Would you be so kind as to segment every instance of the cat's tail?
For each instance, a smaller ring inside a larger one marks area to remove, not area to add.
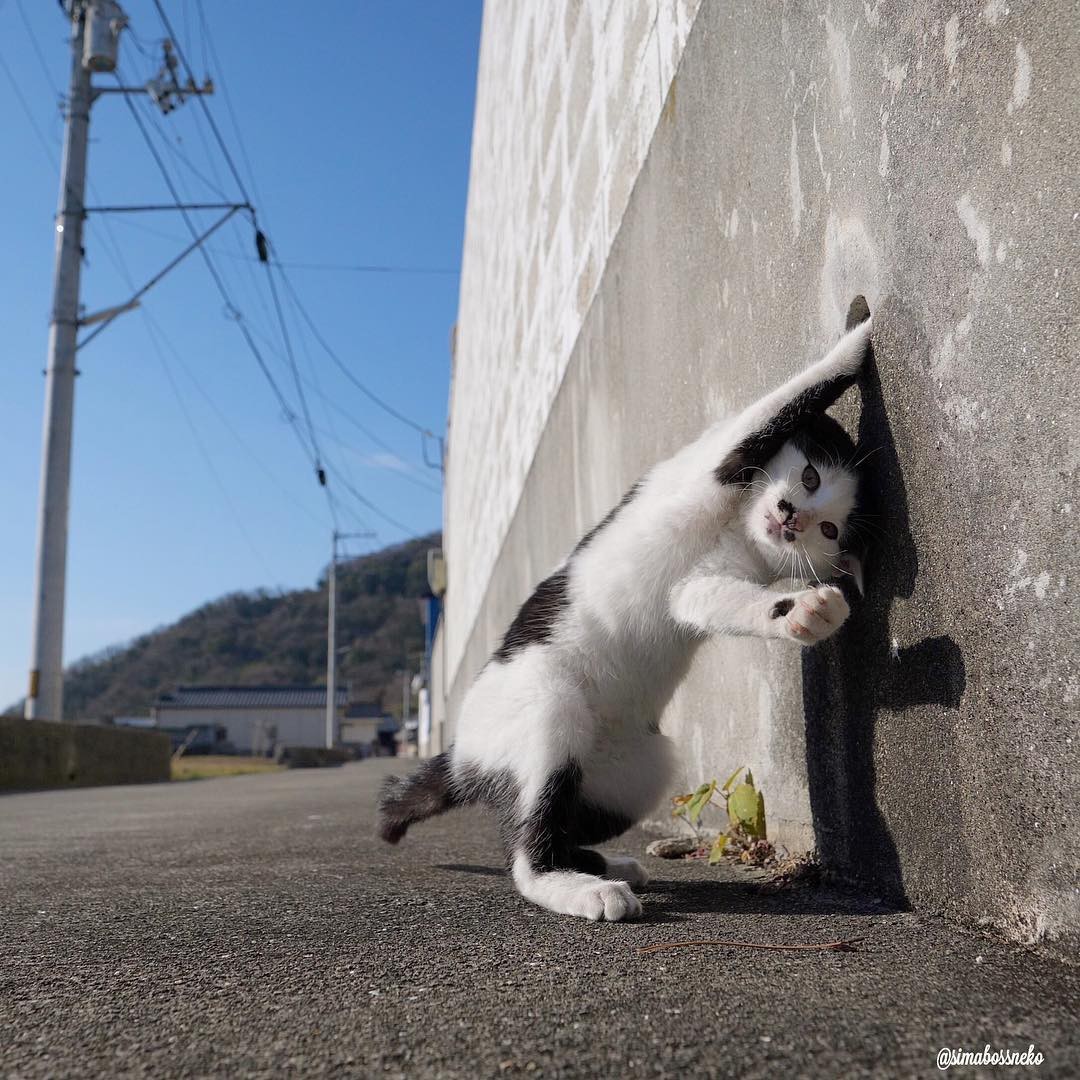
[[[442,753],[426,761],[408,778],[390,776],[383,781],[378,804],[378,835],[390,844],[398,843],[412,824],[442,813],[465,802],[454,793],[451,781],[451,765],[448,753]]]

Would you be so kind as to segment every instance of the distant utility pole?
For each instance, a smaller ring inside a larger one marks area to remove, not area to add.
[[[334,530],[332,534],[331,558],[328,573],[328,620],[327,643],[327,697],[325,731],[325,748],[331,748],[335,745],[336,693],[336,566],[338,558],[338,542],[347,539],[369,539],[374,537],[375,533],[367,532],[345,533]]]
[[[80,317],[79,303],[83,237],[89,117],[92,103],[101,93],[150,93],[163,110],[189,95],[212,92],[212,86],[179,85],[175,78],[176,66],[167,47],[162,77],[143,87],[92,87],[91,73],[116,71],[120,35],[128,20],[115,0],[67,0],[64,9],[70,17],[72,59],[55,241],[55,264],[47,366],[30,678],[24,716],[59,721],[63,720],[63,639],[76,351],[82,343],[76,340],[80,326],[100,322],[94,336],[120,314],[137,306],[140,298],[179,258],[125,303],[88,317]]]

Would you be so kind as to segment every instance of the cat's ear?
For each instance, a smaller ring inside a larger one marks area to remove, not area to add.
[[[860,596],[865,596],[863,562],[859,554],[853,551],[843,551],[839,557],[837,564],[838,568],[842,574],[849,575],[857,588]]]

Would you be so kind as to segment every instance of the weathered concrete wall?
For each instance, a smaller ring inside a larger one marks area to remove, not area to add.
[[[471,353],[459,350],[450,449],[447,603],[480,611],[461,642],[451,622],[449,716],[523,597],[644,468],[824,350],[839,331],[850,298],[862,292],[875,314],[877,371],[837,411],[859,435],[881,504],[867,599],[835,641],[810,653],[755,641],[716,641],[702,651],[663,723],[683,744],[686,785],[749,763],[768,796],[771,822],[790,844],[815,842],[832,866],[870,878],[919,907],[990,920],[1020,940],[1065,941],[1079,929],[1076,720],[1080,689],[1075,622],[1078,557],[1068,528],[1077,510],[1077,288],[1077,8],[1071,3],[765,5],[704,1],[698,13],[659,123],[539,440],[524,447],[532,463],[521,489],[484,494],[492,476],[457,467],[475,433],[456,427]],[[455,563],[471,561],[453,487],[470,488],[472,500],[518,500],[479,603]],[[491,412],[487,424],[518,434],[518,415]],[[511,384],[520,376],[511,355],[498,378]]]
[[[453,543],[471,555],[449,566],[450,588],[459,599],[446,614],[450,668],[456,670],[548,413],[599,280],[700,0],[546,0],[542,3],[496,0],[485,4],[474,129],[451,416],[455,449],[446,498],[448,523],[455,533]],[[492,416],[506,417],[506,424],[491,424]]]
[[[171,745],[167,734],[156,732],[0,717],[0,791],[165,781],[170,778]]]

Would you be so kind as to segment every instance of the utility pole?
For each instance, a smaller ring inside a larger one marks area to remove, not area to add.
[[[62,656],[69,498],[76,353],[89,118],[91,99],[91,70],[84,62],[84,33],[88,23],[81,5],[72,4],[71,39],[72,63],[55,240],[55,263],[46,378],[46,392],[30,681],[25,707],[25,717],[62,721]]]
[[[331,558],[328,573],[328,619],[327,642],[327,696],[325,730],[325,745],[328,749],[334,746],[336,739],[336,661],[337,657],[336,640],[336,601],[337,597],[336,568],[339,541],[345,539],[367,539],[375,537],[373,532],[342,533],[334,529],[332,533]]]
[[[116,71],[120,34],[128,20],[116,0],[67,0],[63,8],[70,18],[71,75],[65,122],[65,139],[56,222],[54,279],[47,364],[30,676],[24,712],[27,718],[63,721],[63,643],[69,506],[76,354],[82,343],[76,341],[80,326],[99,322],[95,335],[120,314],[138,305],[139,297],[178,262],[178,258],[127,303],[80,319],[79,303],[84,221],[89,119],[92,102],[102,93],[150,94],[164,111],[191,95],[212,92],[212,86],[178,85],[169,47],[165,48],[165,77],[143,87],[100,88],[92,86],[91,73]]]
[[[328,621],[327,644],[327,692],[325,738],[325,746],[329,749],[333,747],[335,741],[336,697],[336,572],[338,534],[335,529],[332,533],[332,547],[328,578]]]

